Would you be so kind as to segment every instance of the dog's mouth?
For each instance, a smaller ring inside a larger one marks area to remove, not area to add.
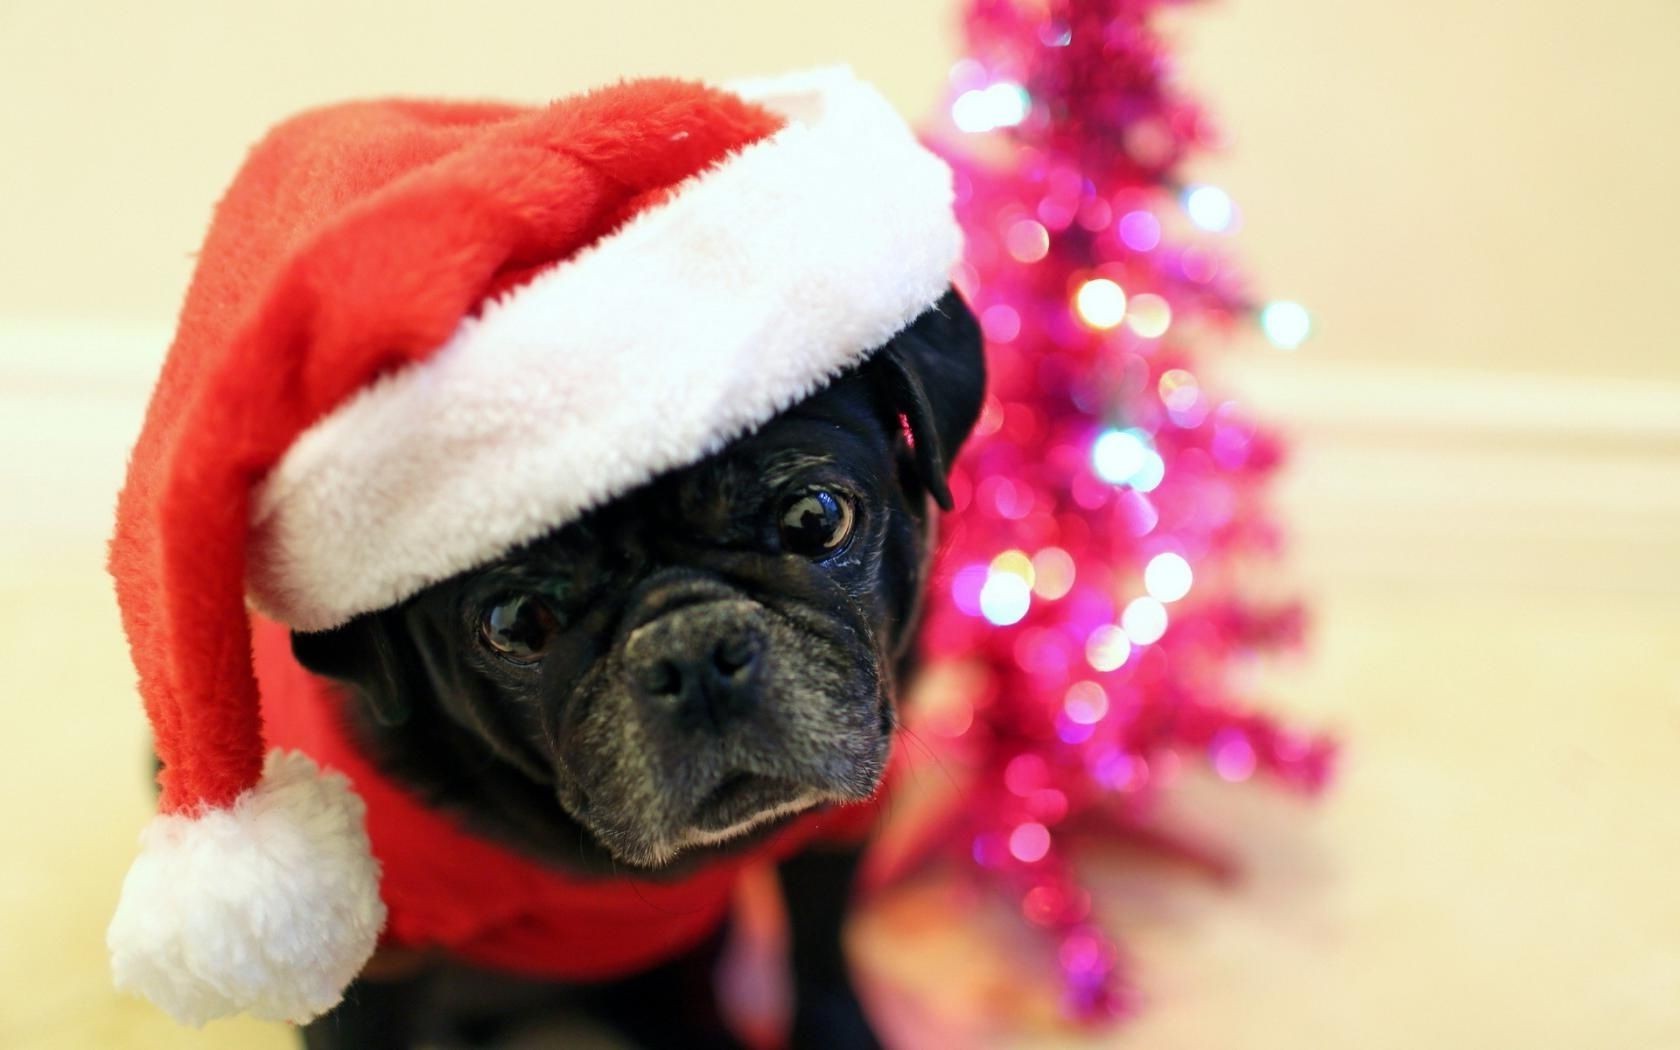
[[[715,847],[729,849],[749,847],[778,832],[794,818],[824,803],[843,801],[842,796],[787,779],[743,772],[728,775],[698,801],[676,827],[660,835],[622,825],[595,828],[595,836],[620,863],[649,870],[667,868],[679,855]],[[581,806],[585,826],[595,825],[587,816],[590,807],[588,797],[579,793],[576,800]]]
[[[738,772],[727,776],[695,806],[692,823],[699,828],[711,830],[732,825],[792,799],[803,791],[801,787],[785,780],[747,772]]]
[[[697,804],[682,839],[685,845],[719,842],[772,823],[778,823],[817,804],[821,799],[821,794],[808,786],[783,779],[746,772],[737,772],[726,777]]]

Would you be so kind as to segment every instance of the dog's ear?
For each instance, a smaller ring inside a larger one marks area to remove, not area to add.
[[[962,298],[952,288],[886,345],[876,356],[892,407],[908,421],[917,471],[924,486],[944,510],[952,507],[947,481],[948,469],[978,419],[985,388],[985,368],[980,326]]]
[[[339,627],[319,632],[292,632],[292,652],[301,665],[313,673],[337,680],[357,689],[381,725],[394,726],[405,722],[411,713],[410,699],[423,684],[417,679],[422,665],[406,632],[396,623],[390,610],[360,615]]]

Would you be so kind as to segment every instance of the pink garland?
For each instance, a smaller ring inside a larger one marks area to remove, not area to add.
[[[948,519],[926,627],[930,659],[961,664],[977,684],[921,728],[955,747],[978,777],[942,839],[965,846],[981,876],[1012,895],[1026,919],[1053,936],[1070,1012],[1086,1020],[1122,1013],[1131,1005],[1118,947],[1099,927],[1069,858],[1081,834],[1118,829],[1172,839],[1150,825],[1153,804],[1182,760],[1201,759],[1230,782],[1263,774],[1294,788],[1316,792],[1330,773],[1331,744],[1282,728],[1232,695],[1233,670],[1255,652],[1299,641],[1300,609],[1252,604],[1235,587],[1232,567],[1246,555],[1271,553],[1279,540],[1260,499],[1282,451],[1277,440],[1199,382],[1190,347],[1219,329],[1256,316],[1235,272],[1179,214],[1179,165],[1215,137],[1203,113],[1170,85],[1170,59],[1149,21],[1167,0],[974,0],[966,11],[971,56],[953,69],[952,124],[933,136],[955,169],[968,250],[958,280],[987,332],[990,391],[980,426],[951,479],[958,510]],[[1190,211],[1205,229],[1230,224],[1229,200],[1215,190]],[[1304,335],[1305,313],[1286,303],[1303,321],[1268,333],[1286,345]]]

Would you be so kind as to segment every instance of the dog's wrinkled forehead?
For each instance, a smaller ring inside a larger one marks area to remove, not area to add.
[[[697,529],[696,537],[726,543],[750,541],[753,518],[768,495],[813,477],[862,478],[881,474],[892,462],[897,426],[884,420],[885,411],[862,373],[852,373],[693,466],[669,472],[645,486],[588,513],[578,523],[584,533],[600,535],[619,528],[651,522]]]
[[[694,537],[708,539],[722,546],[745,546],[762,532],[763,521],[753,513],[770,492],[789,486],[821,469],[833,469],[843,462],[832,450],[823,452],[785,449],[761,457],[752,455],[748,449],[727,449],[701,466],[674,475],[664,493],[656,486],[649,495],[656,500],[665,497],[664,516],[672,526],[693,530]]]
[[[766,466],[764,478],[771,487],[779,487],[790,483],[802,475],[837,463],[837,458],[832,451],[815,452],[791,449],[780,452],[772,456]]]
[[[657,545],[666,557],[642,564],[645,571],[661,560],[681,560],[704,553],[761,550],[774,523],[773,504],[788,491],[810,483],[837,485],[863,498],[877,497],[895,484],[901,428],[867,375],[858,371],[843,376],[827,388],[695,464],[672,471],[585,513],[581,518],[473,573],[473,591],[481,597],[507,590],[546,591],[562,580],[580,585],[596,574],[613,574],[629,566],[602,559],[613,551]]]

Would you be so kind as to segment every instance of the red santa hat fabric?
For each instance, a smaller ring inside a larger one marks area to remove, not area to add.
[[[307,113],[276,128],[254,149],[217,209],[121,495],[109,562],[162,767],[160,813],[146,830],[108,935],[116,980],[192,1024],[233,1012],[301,1022],[330,1008],[373,951],[384,916],[358,801],[344,780],[297,754],[265,754],[245,602],[299,630],[327,629],[493,559],[666,470],[693,463],[855,365],[940,297],[960,248],[948,174],[877,93],[842,69],[721,88],[668,80],[631,81],[542,107],[403,101],[353,103]]]

